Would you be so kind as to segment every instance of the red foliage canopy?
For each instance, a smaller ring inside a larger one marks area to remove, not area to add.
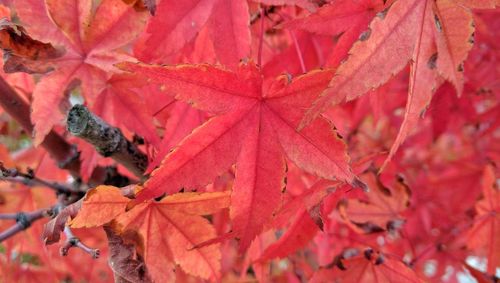
[[[94,1],[10,0],[0,7],[0,47],[4,53],[0,83],[0,221],[0,275],[8,282],[110,281],[121,282],[232,282],[237,281],[286,282],[458,282],[468,275],[479,282],[498,281],[500,262],[500,105],[499,60],[500,17],[499,0],[337,0],[327,1],[305,0],[112,0]],[[69,126],[75,123],[73,104],[84,104],[88,113],[79,133]],[[131,173],[128,161],[113,154],[119,150],[139,167]]]

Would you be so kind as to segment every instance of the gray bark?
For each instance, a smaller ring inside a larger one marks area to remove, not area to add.
[[[113,127],[92,113],[84,105],[75,105],[69,112],[67,118],[67,128],[70,133],[88,142],[94,146],[98,153],[106,157],[110,157],[125,167],[138,177],[142,177],[148,163],[147,156],[138,149],[136,145],[126,139],[118,128]]]

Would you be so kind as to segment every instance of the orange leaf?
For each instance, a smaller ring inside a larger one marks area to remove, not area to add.
[[[126,235],[131,232],[139,234],[141,239],[141,251],[151,277],[158,282],[170,281],[175,277],[171,263],[176,263],[189,274],[206,279],[212,278],[214,280],[220,276],[221,262],[220,243],[196,249],[190,249],[197,244],[215,237],[216,233],[211,224],[203,217],[182,212],[201,213],[208,213],[226,207],[230,201],[227,193],[186,194],[182,193],[166,198],[160,202],[148,202],[139,204],[116,219],[116,226],[120,234]],[[194,207],[194,211],[189,210]]]
[[[217,192],[197,193],[193,192],[181,193],[176,194],[165,197],[162,201],[163,204],[168,205],[168,209],[171,211],[177,211],[177,212],[195,215],[206,215],[214,213],[221,209],[225,208],[229,206],[231,191],[225,191],[223,192]]]
[[[75,218],[70,223],[72,228],[93,227],[101,226],[109,222],[124,212],[127,205],[130,200],[122,195],[121,189],[111,186],[101,185],[87,192],[87,193],[83,201],[82,207]]]

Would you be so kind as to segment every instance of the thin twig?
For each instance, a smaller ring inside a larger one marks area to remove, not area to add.
[[[75,191],[64,185],[56,182],[50,182],[36,178],[31,179],[19,177],[0,177],[0,180],[7,181],[5,182],[20,183],[30,187],[41,186],[49,188],[62,193],[70,193],[75,192]]]
[[[63,193],[70,193],[77,192],[71,188],[71,187],[55,182],[50,182],[39,178],[35,176],[33,170],[28,168],[28,173],[21,172],[17,169],[13,168],[8,168],[4,167],[3,163],[0,161],[0,180],[11,182],[21,183],[28,186],[42,186],[50,188],[58,192]]]
[[[49,214],[50,209],[42,209],[31,212],[21,212],[13,214],[12,213],[2,214],[0,219],[16,219],[16,224],[15,224],[4,231],[0,233],[0,243],[7,239],[24,230],[31,226],[33,222],[44,217]]]
[[[79,248],[90,255],[95,259],[97,259],[100,255],[100,250],[91,248],[82,243],[79,238],[74,235],[71,230],[68,226],[65,226],[64,231],[65,234],[67,238],[64,244],[60,249],[60,253],[62,256],[66,256],[71,248],[73,247],[77,247]]]
[[[10,219],[15,220],[18,214],[19,213],[0,213],[0,220]]]

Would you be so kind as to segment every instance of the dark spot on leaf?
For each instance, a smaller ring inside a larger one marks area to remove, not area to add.
[[[337,267],[341,270],[347,270],[347,269],[344,265],[342,261],[342,257],[341,256],[337,256],[334,258],[333,265]]]
[[[475,33],[473,32],[469,38],[468,42],[471,44],[474,44],[475,43],[475,39],[474,36],[475,38]]]
[[[132,143],[136,145],[144,145],[145,143],[145,142],[144,138],[136,134],[133,135],[133,139]]]
[[[396,177],[397,182],[402,182],[400,183],[404,182],[404,178],[401,174],[397,174]]]
[[[371,260],[372,256],[374,252],[373,250],[369,248],[368,250],[367,248],[364,252],[364,255],[366,259]]]
[[[384,261],[384,257],[381,255],[379,255],[379,258],[378,256],[375,262],[375,265],[379,265],[383,263]]]
[[[345,32],[343,32],[341,33],[336,35],[332,37],[332,42],[337,43],[341,37]]]
[[[321,7],[328,3],[326,0],[318,0],[317,3],[318,7]]]
[[[427,63],[427,65],[429,69],[434,69],[436,68],[436,64],[438,56],[438,53],[434,53],[429,59]]]
[[[396,231],[401,229],[405,222],[403,219],[396,219],[389,221],[386,225],[386,229],[390,232],[396,232]]]
[[[284,185],[283,186],[281,190],[282,194],[283,193],[286,191],[287,185],[287,180],[288,182],[287,177],[286,175],[283,180]]]
[[[463,72],[464,71],[463,64],[459,64],[457,68],[458,73],[459,72]]]
[[[166,195],[166,193],[163,193],[163,194],[153,199],[156,201],[161,201]]]
[[[371,234],[383,232],[385,231],[384,229],[373,223],[369,222],[362,223],[358,223],[351,221],[351,222],[362,230],[366,234]]]
[[[371,30],[369,27],[367,30],[362,33],[361,34],[359,38],[359,41],[364,41],[368,40],[371,34]]]
[[[378,188],[382,194],[389,197],[392,196],[391,190],[382,184],[382,182],[378,181],[377,180]]]
[[[381,19],[384,19],[386,16],[389,10],[389,7],[387,7],[387,8],[380,12],[375,15]]]
[[[437,15],[434,15],[435,24],[437,29],[438,29],[439,32],[442,32],[442,26],[440,21]]]
[[[446,246],[442,243],[438,243],[436,246],[436,250],[441,252],[446,250]]]
[[[419,115],[422,120],[425,116],[425,114],[427,109],[426,108],[422,110]]]
[[[253,268],[252,267],[251,265],[249,268],[248,266],[247,273],[248,275],[255,276],[255,272]]]
[[[156,1],[154,0],[144,0],[144,4],[152,16],[154,16],[156,11]]]
[[[321,217],[321,203],[319,203],[308,210],[309,215],[321,231],[323,231],[324,224]]]
[[[353,187],[362,189],[362,191],[367,192],[371,191],[370,190],[369,188],[364,182],[357,178],[355,178],[352,183],[351,186]]]

